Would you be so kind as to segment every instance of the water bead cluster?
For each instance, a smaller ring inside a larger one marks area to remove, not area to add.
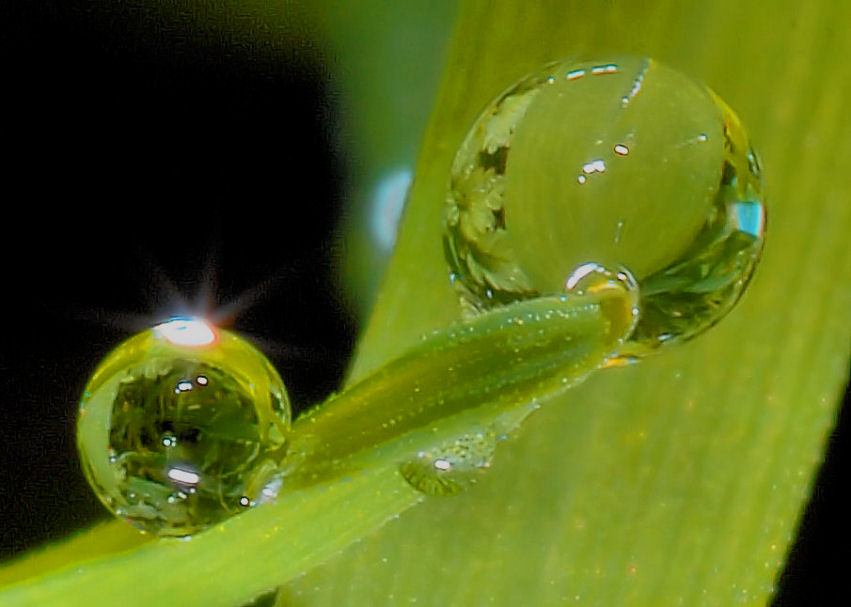
[[[396,461],[402,479],[428,495],[453,495],[474,483],[491,462],[496,443],[535,409],[539,398],[567,390],[599,368],[636,361],[664,346],[690,339],[719,321],[742,295],[762,250],[765,222],[759,162],[735,113],[707,87],[649,58],[625,57],[603,62],[554,62],[514,83],[485,107],[460,145],[451,168],[445,208],[444,243],[451,279],[465,314],[462,320],[425,337],[422,343],[291,423],[289,399],[279,375],[265,357],[244,339],[196,319],[173,319],[128,339],[100,362],[79,404],[78,445],[84,473],[106,508],[142,530],[162,536],[189,536],[249,508],[274,500],[279,493],[353,474],[375,465]]]

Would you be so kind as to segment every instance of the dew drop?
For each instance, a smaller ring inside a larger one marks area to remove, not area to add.
[[[454,440],[427,451],[420,451],[414,458],[400,465],[400,471],[404,479],[416,489],[431,496],[453,496],[474,484],[484,469],[489,467],[494,454],[497,438],[493,431],[482,431],[470,432]]]
[[[162,536],[189,536],[250,507],[274,498],[279,486],[273,476],[284,455],[290,424],[290,403],[280,376],[262,354],[242,338],[199,321],[179,319],[168,322],[131,337],[104,358],[89,381],[80,404],[76,442],[85,476],[106,507],[143,531]]]
[[[559,292],[570,272],[589,262],[628,269],[640,287],[641,318],[631,338],[620,351],[621,364],[637,359],[662,346],[692,337],[716,323],[735,305],[750,279],[763,246],[766,212],[761,189],[759,161],[736,114],[713,92],[704,85],[650,58],[625,57],[610,61],[551,63],[511,86],[486,107],[469,132],[452,163],[445,218],[445,249],[456,288],[468,314],[527,297]]]

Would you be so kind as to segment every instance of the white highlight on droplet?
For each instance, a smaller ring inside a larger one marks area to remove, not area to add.
[[[585,69],[576,69],[578,70],[573,70],[566,73],[566,79],[570,81],[575,80],[581,78],[585,75],[586,71]]]
[[[211,344],[216,341],[216,334],[213,328],[202,320],[192,319],[176,318],[154,327],[155,332],[160,336],[164,338],[174,345],[187,346],[202,346]]]
[[[567,291],[574,289],[582,279],[591,274],[600,270],[599,264],[591,262],[579,266],[566,280],[565,287]]]
[[[433,464],[434,468],[443,471],[447,471],[451,469],[451,464],[448,460],[442,459],[436,459]]]
[[[192,390],[193,386],[192,381],[183,380],[178,382],[177,386],[175,390],[176,393],[180,392],[184,392]]]
[[[675,149],[680,149],[700,143],[708,141],[708,137],[704,132],[698,135],[685,140],[675,146]]]
[[[621,101],[624,108],[638,95],[642,88],[645,75],[649,68],[649,61],[645,61],[645,64],[642,70],[635,79],[632,88],[627,96],[622,97]]]
[[[617,72],[617,64],[608,64],[606,65],[596,66],[591,69],[591,73],[594,75],[609,74]]]
[[[582,169],[583,173],[588,174],[597,173],[601,173],[606,171],[606,165],[603,159],[596,159],[586,163],[582,165]]]
[[[199,474],[195,472],[175,466],[169,469],[167,473],[168,478],[176,482],[187,485],[198,485],[201,479]]]
[[[624,156],[625,156],[629,154],[629,149],[626,145],[622,144],[618,144],[614,146],[614,152],[619,155]]]

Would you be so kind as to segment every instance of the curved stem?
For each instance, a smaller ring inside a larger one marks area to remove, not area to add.
[[[575,385],[604,363],[628,335],[635,321],[631,294],[612,289],[593,295],[544,296],[499,307],[430,334],[420,345],[295,421],[289,452],[283,463],[283,486],[286,491],[330,480],[374,465],[403,461],[423,449],[470,431],[471,427],[491,425],[499,416]],[[499,434],[512,428],[502,427]]]

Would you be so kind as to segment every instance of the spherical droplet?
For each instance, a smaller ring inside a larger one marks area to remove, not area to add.
[[[114,513],[144,531],[163,536],[188,536],[272,497],[270,491],[279,486],[273,476],[283,455],[290,426],[290,404],[282,380],[267,359],[244,339],[195,319],[175,319],[133,336],[110,353],[99,365],[86,387],[80,406],[77,439],[84,474],[102,502]]]
[[[445,247],[454,282],[469,312],[522,298],[560,291],[571,274],[587,263],[626,268],[639,282],[641,319],[620,357],[625,362],[663,345],[692,337],[721,319],[740,297],[755,267],[763,245],[765,214],[758,160],[736,114],[706,86],[649,58],[627,57],[614,60],[582,63],[555,62],[520,80],[495,99],[478,118],[459,149],[452,166],[446,213]]]

